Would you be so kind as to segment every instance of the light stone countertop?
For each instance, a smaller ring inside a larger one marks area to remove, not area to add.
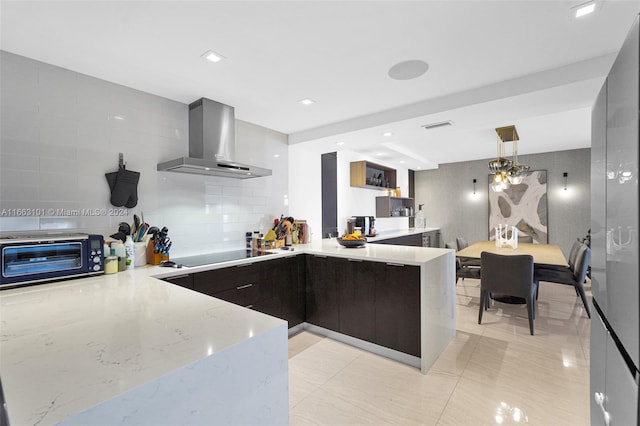
[[[156,279],[306,253],[422,266],[441,256],[453,258],[452,250],[388,245],[368,244],[363,248],[352,249],[339,246],[335,240],[324,240],[294,247],[293,251],[274,250],[276,254],[192,268],[168,268],[149,266],[119,273],[0,291],[1,324],[0,357],[0,372],[11,423],[16,425],[55,423],[143,384],[283,325],[285,321]],[[415,231],[405,230],[387,238],[431,230],[427,228]]]
[[[0,291],[1,324],[0,371],[11,424],[16,425],[55,423],[145,383],[215,354],[255,336],[280,326],[286,327],[285,321],[254,311],[153,278],[148,275],[166,268],[146,267],[114,274]]]

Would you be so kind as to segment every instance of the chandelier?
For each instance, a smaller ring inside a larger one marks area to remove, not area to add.
[[[491,189],[496,192],[501,192],[510,187],[511,184],[520,184],[529,171],[530,167],[522,164],[518,164],[517,151],[517,145],[519,138],[515,126],[511,125],[495,129],[497,137],[497,158],[489,162],[488,167],[493,175],[491,185]],[[505,158],[505,145],[508,141],[512,143],[512,159]]]

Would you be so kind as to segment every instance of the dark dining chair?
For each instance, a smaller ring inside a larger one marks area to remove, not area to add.
[[[483,313],[487,308],[491,297],[496,298],[502,296],[515,296],[525,300],[527,306],[530,334],[534,335],[535,303],[537,284],[534,280],[534,264],[532,255],[502,255],[485,252],[481,252],[481,289],[478,324],[481,324]]]
[[[571,266],[563,270],[542,268],[536,269],[534,279],[536,283],[542,281],[574,286],[577,295],[581,297],[585,310],[589,318],[591,318],[591,314],[584,287],[584,285],[590,260],[591,250],[587,245],[578,242],[579,246],[575,258],[575,263]]]
[[[480,259],[470,258],[465,258],[463,256],[460,260],[461,267],[465,268],[466,267],[480,267]],[[468,241],[463,237],[457,237],[456,242],[457,252],[469,246]]]
[[[463,281],[466,278],[480,279],[480,267],[468,266],[462,267],[460,259],[456,257],[456,285],[460,277]],[[455,250],[456,246],[453,242],[445,243],[445,248]]]

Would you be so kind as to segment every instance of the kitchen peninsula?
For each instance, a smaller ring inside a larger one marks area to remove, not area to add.
[[[280,251],[275,255],[183,269],[147,267],[117,274],[0,291],[2,315],[1,374],[11,424],[144,424],[287,424],[288,415],[287,325],[285,321],[174,285],[157,279],[294,256],[321,257],[357,262],[375,262],[380,266],[393,268],[405,265],[419,269],[420,357],[411,356],[401,359],[426,371],[455,334],[455,258],[452,250],[372,244],[360,249],[339,248],[332,239],[297,246],[293,252]],[[352,340],[374,351],[379,345],[346,336],[347,341]],[[344,335],[316,325],[316,330],[340,339]],[[308,319],[304,324],[314,329]]]

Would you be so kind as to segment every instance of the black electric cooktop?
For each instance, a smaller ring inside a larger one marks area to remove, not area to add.
[[[188,267],[193,267],[230,261],[243,259],[267,255],[273,254],[274,253],[248,250],[233,250],[235,251],[217,252],[199,255],[170,259],[178,265],[182,265]]]

